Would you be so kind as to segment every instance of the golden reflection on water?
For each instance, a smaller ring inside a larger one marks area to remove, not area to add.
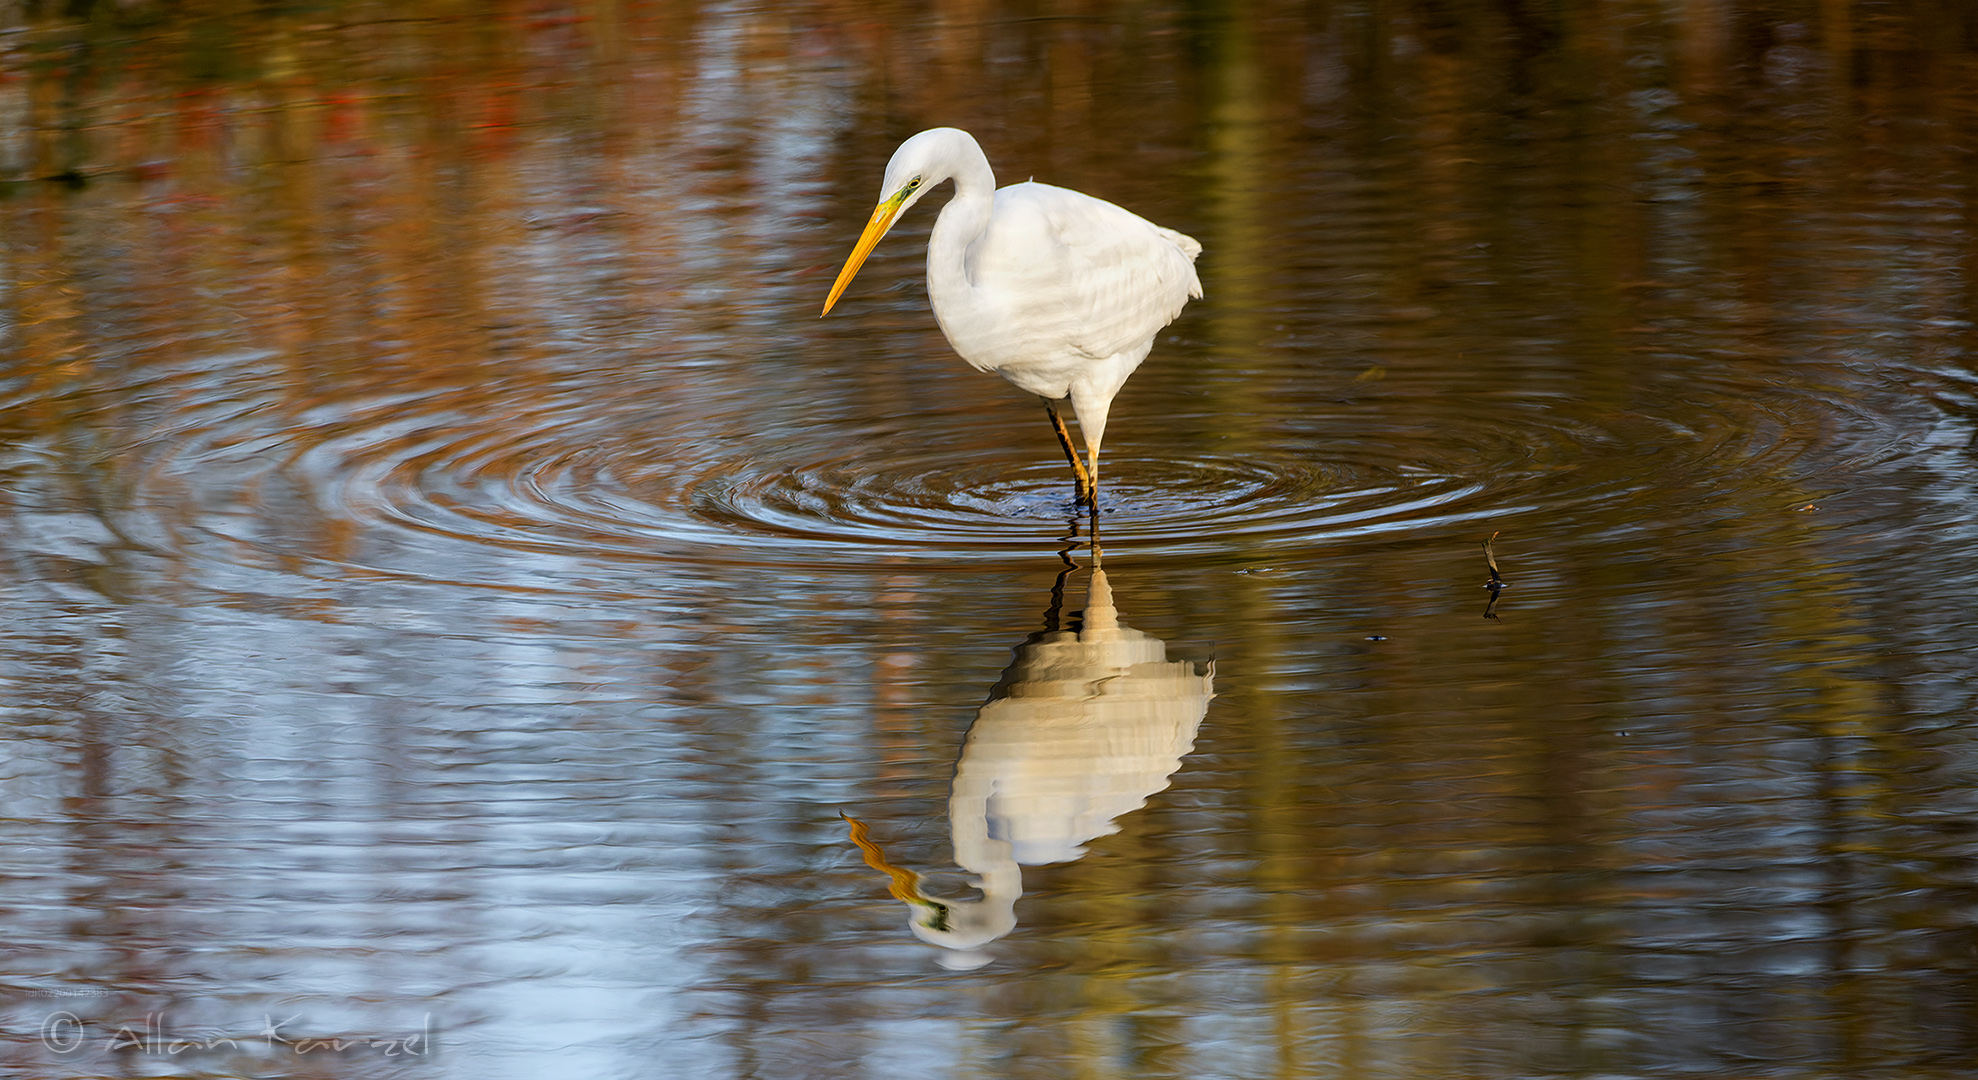
[[[228,1031],[266,1008],[303,1007],[321,1030],[397,1032],[419,1008],[450,1010],[449,1071],[617,1073],[661,1059],[707,1075],[1287,1076],[1960,1075],[1972,1060],[1972,618],[1978,28],[1958,1],[1525,5],[1460,1],[1368,4],[662,4],[13,7],[0,46],[0,590],[11,719],[4,797],[16,986],[103,990],[79,1016],[108,1028],[159,1008]],[[1024,866],[1024,915],[978,973],[933,973],[845,839],[836,806],[868,815],[895,865],[987,865],[986,758],[958,727],[995,673],[982,645],[1020,637],[1062,525],[1060,465],[1027,404],[953,362],[919,299],[914,244],[874,255],[871,296],[822,325],[814,304],[870,202],[872,176],[903,135],[939,123],[969,128],[1008,171],[1096,193],[1202,239],[1206,293],[1122,396],[1108,476],[1123,491],[1111,551],[1149,638],[1220,663],[1128,786],[1137,800],[1081,858]],[[8,999],[11,1059],[62,1067],[32,1035],[45,1012]],[[1475,545],[1493,533],[1509,587],[1487,623]]]

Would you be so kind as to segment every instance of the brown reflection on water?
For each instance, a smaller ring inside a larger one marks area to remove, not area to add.
[[[0,48],[0,672],[12,688],[4,825],[13,988],[106,990],[78,1015],[107,1029],[158,1008],[223,1031],[291,1006],[322,1031],[397,1032],[436,1009],[455,1034],[434,1075],[612,1074],[663,1060],[706,1075],[1291,1076],[1958,1075],[1974,1055],[1972,652],[1978,540],[1972,529],[1978,21],[1956,0],[1539,4],[1456,2],[1300,4],[352,4],[300,9],[70,5],[11,9]],[[1029,868],[1004,962],[967,976],[934,972],[842,837],[837,808],[868,813],[903,864],[939,864],[962,730],[1055,568],[1062,466],[1029,405],[954,361],[927,314],[910,241],[873,256],[870,293],[824,324],[814,311],[899,139],[934,123],[974,130],[1007,183],[1030,176],[1094,192],[1202,239],[1206,292],[1122,396],[1107,467],[1124,491],[1108,549],[1147,633],[1218,662],[1217,697],[1173,782],[1075,861]],[[46,1001],[13,995],[0,1044],[26,1074],[63,1066],[35,1036]],[[1493,533],[1507,586],[1488,622],[1477,542]]]

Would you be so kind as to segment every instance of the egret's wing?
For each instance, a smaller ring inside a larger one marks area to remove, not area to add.
[[[1184,235],[1153,224],[1109,202],[1066,189],[1029,182],[998,190],[992,227],[981,246],[978,264],[985,273],[999,274],[1005,295],[1019,297],[1029,319],[1057,324],[1057,340],[1095,358],[1145,350],[1145,345],[1180,312],[1189,298],[1203,295],[1192,262],[1201,245]]]

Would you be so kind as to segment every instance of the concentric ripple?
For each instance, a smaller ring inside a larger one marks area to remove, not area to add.
[[[961,444],[1000,433],[962,428],[936,445],[815,438],[750,451],[723,441],[663,452],[631,436],[605,442],[577,430],[543,426],[506,439],[473,436],[423,443],[340,439],[309,452],[326,463],[312,470],[339,514],[471,542],[547,550],[603,552],[620,558],[710,559],[829,564],[846,558],[913,557],[960,559],[1027,557],[1079,527],[1069,471],[1061,460],[983,452]],[[1410,474],[1362,461],[1121,455],[1107,461],[1103,526],[1107,540],[1143,550],[1205,552],[1246,544],[1307,543],[1344,532],[1419,524],[1482,489],[1475,481],[1422,468]]]
[[[992,409],[937,416],[872,416],[844,408],[755,431],[754,399],[737,394],[655,409],[656,392],[604,395],[596,384],[575,378],[554,393],[490,382],[328,401],[297,400],[283,370],[252,355],[220,365],[150,376],[118,405],[140,431],[121,451],[139,457],[136,504],[152,506],[158,523],[146,542],[182,547],[186,529],[265,553],[271,562],[324,561],[367,571],[477,581],[474,552],[506,551],[634,562],[652,560],[830,567],[849,561],[1030,559],[1084,530],[1067,470],[1043,430],[1012,429],[1012,412]],[[1892,453],[1887,417],[1840,394],[1730,388],[1660,417],[1651,409],[1604,414],[1516,398],[1487,400],[1398,386],[1348,402],[1286,401],[1282,414],[1227,424],[1214,417],[1157,445],[1127,417],[1107,450],[1101,532],[1108,551],[1238,561],[1384,534],[1468,531],[1531,508],[1570,518],[1576,505],[1638,503],[1651,516],[1688,491],[1778,481],[1815,445],[1831,463],[1836,442],[1860,442],[1860,458]]]

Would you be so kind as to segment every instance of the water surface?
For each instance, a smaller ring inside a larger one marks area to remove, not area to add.
[[[1978,380],[1972,352],[1978,27],[1959,5],[1613,5],[1567,16],[1472,3],[1243,8],[949,5],[879,16],[825,4],[502,8],[358,5],[207,16],[141,8],[12,16],[0,54],[0,456],[0,672],[7,684],[0,1036],[8,1075],[1378,1077],[1962,1075],[1974,1057],[1974,685]],[[972,129],[1002,175],[1085,189],[1201,239],[1204,288],[1119,398],[1107,440],[1103,578],[1041,408],[949,353],[918,280],[937,193],[889,236],[830,319],[815,317],[899,139],[937,123]],[[929,944],[890,893],[1009,903],[985,940]],[[1486,539],[1507,587],[1487,590]]]

